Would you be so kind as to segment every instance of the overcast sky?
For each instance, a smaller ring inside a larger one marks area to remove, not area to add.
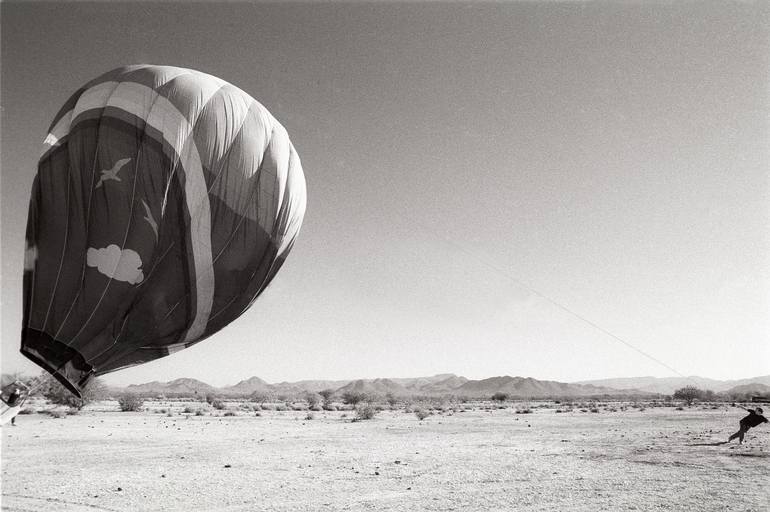
[[[222,332],[184,352],[106,377],[108,383],[123,384],[192,376],[218,386],[256,375],[270,382],[311,378],[405,377],[451,372],[474,379],[505,374],[566,381],[607,377],[676,374],[527,290],[521,282],[683,374],[737,379],[770,373],[770,19],[764,2],[524,3],[162,4],[158,3],[30,4],[2,3],[2,371],[38,371],[19,354],[24,233],[30,187],[48,124],[67,97],[89,79],[120,65],[146,63],[191,67],[230,81],[262,102],[286,127],[302,159],[308,184],[308,210],[297,244],[281,272],[256,305]]]

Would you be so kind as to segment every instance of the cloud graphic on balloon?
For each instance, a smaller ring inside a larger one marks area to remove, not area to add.
[[[126,249],[122,250],[116,245],[112,244],[104,248],[99,249],[93,248],[89,248],[87,252],[87,266],[95,268],[107,277],[132,284],[138,284],[142,282],[144,278],[143,272],[141,268],[142,262],[138,253],[131,249]]]

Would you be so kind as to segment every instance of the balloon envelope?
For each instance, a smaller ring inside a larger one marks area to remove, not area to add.
[[[162,357],[206,339],[243,313],[269,284],[294,244],[306,207],[306,187],[300,160],[285,130],[263,106],[239,88],[205,73],[174,67],[141,65],[115,69],[86,84],[68,99],[51,124],[32,190],[26,238],[22,353],[48,371],[76,394],[95,376]]]

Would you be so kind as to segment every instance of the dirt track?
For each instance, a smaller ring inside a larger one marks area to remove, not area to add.
[[[274,412],[226,417],[85,411],[59,420],[37,414],[17,417],[17,427],[2,428],[2,509],[9,511],[252,511],[421,510],[444,511],[531,510],[714,510],[764,511],[770,507],[770,429],[766,424],[750,431],[745,444],[716,445],[734,431],[743,411],[731,407],[717,410],[659,408],[642,411],[556,414],[554,410],[535,410],[535,414],[514,414],[513,409],[456,413],[451,416],[432,416],[422,422],[402,411],[384,411],[372,421],[351,422],[339,412],[315,413],[314,420],[304,420],[306,412]]]

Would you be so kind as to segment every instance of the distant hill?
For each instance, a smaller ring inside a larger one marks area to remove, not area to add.
[[[736,386],[724,391],[725,394],[730,395],[751,395],[770,396],[770,386],[759,383],[752,383],[748,384],[744,384]]]
[[[186,396],[195,395],[204,396],[209,393],[215,393],[219,391],[217,388],[198,380],[189,378],[182,378],[167,382],[158,382],[156,381],[144,384],[127,386],[124,391],[128,393],[151,395],[169,395]]]
[[[574,384],[603,386],[621,390],[630,389],[635,389],[647,392],[671,395],[677,389],[687,386],[693,385],[701,389],[714,391],[718,393],[726,391],[733,387],[748,384],[757,384],[770,385],[770,375],[745,379],[723,381],[695,376],[687,377],[667,377],[663,378],[649,377],[620,378],[614,379],[604,379],[578,382]]]
[[[347,392],[361,392],[376,395],[384,395],[390,393],[397,396],[405,396],[411,394],[405,387],[393,380],[384,378],[386,379],[362,380],[356,380],[338,389],[337,394],[341,395]]]
[[[488,397],[498,392],[505,393],[512,397],[521,398],[577,397],[582,397],[606,395],[644,394],[635,390],[620,391],[616,389],[591,385],[572,384],[553,381],[542,381],[533,378],[503,376],[474,381],[469,381],[455,389],[456,394],[477,397]]]
[[[263,380],[255,376],[241,381],[235,385],[222,388],[221,390],[224,394],[241,395],[250,395],[256,392],[266,392],[271,391],[271,386]]]
[[[429,377],[405,378],[395,378],[389,379],[407,389],[416,392],[424,392],[429,388],[441,382],[444,382],[453,379],[460,379],[464,381],[468,381],[463,377],[459,377],[453,374],[439,374]]]
[[[303,380],[292,383],[282,382],[274,385],[277,386],[284,387],[291,386],[311,392],[319,392],[328,389],[336,390],[348,384],[351,381],[345,380]]]
[[[427,394],[447,394],[455,392],[460,387],[468,382],[468,378],[451,375],[441,380],[427,384],[420,389]]]

